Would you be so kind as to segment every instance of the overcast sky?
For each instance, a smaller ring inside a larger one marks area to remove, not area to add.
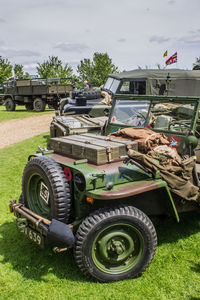
[[[81,59],[86,58],[92,58],[94,52],[107,52],[112,59],[114,64],[118,66],[121,71],[134,69],[139,66],[144,67],[155,68],[158,63],[164,66],[165,59],[162,54],[168,49],[168,57],[178,51],[178,63],[166,68],[174,67],[187,69],[191,69],[196,57],[200,57],[200,0],[102,0],[0,0],[0,55],[8,58],[11,63],[24,64],[24,70],[36,74],[35,66],[52,55],[57,56],[65,63],[71,65],[75,70]]]

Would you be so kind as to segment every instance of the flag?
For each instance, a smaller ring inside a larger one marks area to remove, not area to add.
[[[168,52],[167,49],[163,55],[163,57],[166,57],[168,54]]]
[[[166,60],[165,65],[166,63],[166,66],[177,62],[177,52],[173,54],[170,58]]]

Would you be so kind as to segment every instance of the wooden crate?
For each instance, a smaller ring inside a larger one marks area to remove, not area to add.
[[[119,143],[124,145],[126,147],[120,147],[119,150],[119,154],[120,156],[124,156],[127,155],[127,149],[132,149],[138,151],[138,144],[137,142],[123,139],[112,138],[107,136],[95,135],[95,138],[100,140],[109,141],[115,142],[119,144]],[[94,137],[94,134],[86,133],[81,135],[90,138]]]
[[[136,148],[137,144],[134,142],[109,138],[105,136],[99,136],[92,134],[84,134],[82,135],[73,135],[64,137],[52,138],[50,140],[50,145],[53,150],[58,153],[77,159],[77,160],[82,159],[87,159],[91,163],[98,164],[96,165],[102,164],[120,159],[127,154],[127,147],[137,150]]]

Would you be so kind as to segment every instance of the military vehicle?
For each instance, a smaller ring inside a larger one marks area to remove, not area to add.
[[[65,114],[89,114],[91,110],[95,111],[95,109],[98,114],[94,116],[99,116],[103,113],[97,106],[94,110],[93,106],[100,103],[103,99],[100,89],[83,89],[77,90],[73,89],[72,85],[62,85],[59,78],[45,80],[36,78],[37,79],[25,80],[9,80],[4,85],[5,95],[1,97],[8,111],[15,110],[15,105],[25,105],[28,110],[34,109],[37,111],[45,110],[45,103],[49,104],[52,107],[57,109],[60,99],[65,98],[63,102],[63,110]],[[112,98],[114,94],[136,94],[159,95],[163,95],[196,96],[200,95],[200,86],[199,82],[200,78],[200,71],[195,69],[189,71],[177,69],[164,70],[146,69],[138,69],[130,71],[123,72],[116,74],[110,74],[106,82],[102,88],[102,92],[107,92]],[[54,83],[57,81],[56,85],[50,83]]]
[[[112,94],[108,92],[105,92],[102,88],[102,90],[95,88],[91,88],[89,89],[76,89],[72,92],[72,96],[61,100],[60,103],[60,114],[62,115],[83,114],[88,115],[93,117],[97,117],[101,116],[108,115],[111,107],[112,100],[111,96]]]
[[[200,64],[196,64],[195,66],[194,64],[193,70],[200,70]]]
[[[17,105],[25,105],[27,110],[35,110],[36,112],[40,112],[45,110],[46,104],[56,109],[58,108],[60,99],[69,96],[71,91],[73,90],[73,84],[67,84],[61,83],[62,80],[66,80],[70,78],[50,78],[46,79],[38,78],[33,78],[31,79],[23,79],[9,80],[4,83],[4,88],[3,103],[5,106],[7,111],[14,111],[17,103]]]
[[[91,117],[95,117],[108,116],[112,105],[111,99],[115,93],[126,95],[129,94],[134,94],[138,95],[142,94],[153,95],[165,95],[196,96],[200,95],[200,71],[188,71],[175,69],[165,70],[152,70],[148,69],[144,70],[139,69],[115,74],[110,74],[101,92],[97,89],[85,90],[79,90],[73,91],[72,98],[62,99],[60,106],[61,115],[63,115],[63,124],[61,124],[61,118],[59,118],[59,122],[52,122],[51,127],[55,126],[54,130],[56,131],[57,125],[58,123],[65,128],[67,123],[73,126],[73,124],[70,120],[68,123],[66,115],[76,114],[80,115],[81,114],[88,115]],[[105,101],[103,107],[101,102],[106,93],[110,97],[109,101]],[[61,132],[59,129],[58,131],[59,135]],[[72,132],[73,128],[71,128]]]
[[[24,169],[22,180],[22,193],[18,202],[11,200],[10,208],[17,218],[17,229],[31,240],[42,247],[47,243],[51,244],[56,252],[61,252],[70,248],[74,248],[74,256],[78,266],[83,273],[92,280],[103,282],[108,282],[136,277],[143,273],[152,261],[157,248],[157,234],[150,217],[160,215],[173,215],[179,223],[180,213],[189,210],[199,209],[199,182],[198,178],[199,164],[195,164],[194,150],[197,146],[199,137],[199,119],[200,97],[185,97],[133,95],[126,95],[118,94],[114,97],[112,109],[106,129],[107,135],[103,136],[90,133],[50,138],[51,150],[41,149],[35,154],[31,154]],[[167,151],[157,147],[169,145],[167,155],[163,155]],[[154,149],[157,154],[156,158],[150,155]],[[173,149],[176,148],[180,156],[177,157],[177,152]]]
[[[162,95],[185,96],[200,96],[200,70],[193,70],[171,69],[168,70],[164,69],[137,69],[135,70],[122,72],[118,74],[110,74],[103,88],[104,90],[114,94],[125,94]]]
[[[102,90],[112,96],[116,93],[125,95],[132,94],[164,95],[195,96],[200,95],[200,71],[194,71],[192,70],[188,71],[175,69],[165,70],[154,70],[148,69],[144,70],[138,69],[116,74],[110,74],[102,89]],[[80,105],[76,106],[73,102],[65,106],[63,105],[64,110],[61,110],[63,115],[72,114],[83,114],[95,117],[99,117],[104,115],[108,116],[111,109],[110,105],[101,107],[103,106],[98,103],[97,105],[90,104],[86,106]],[[67,124],[69,132],[73,132],[73,123],[67,121],[67,117],[62,117],[63,125],[62,123],[60,118],[58,123],[54,121],[51,124],[51,132],[55,131],[53,136],[64,135],[65,129]],[[63,126],[63,131],[57,128],[59,122],[59,127]],[[97,132],[102,132],[100,127]],[[88,133],[90,130],[88,126]],[[82,126],[80,122],[80,128]],[[78,130],[77,126],[75,130]]]

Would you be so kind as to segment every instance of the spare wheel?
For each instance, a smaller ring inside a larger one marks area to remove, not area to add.
[[[43,217],[51,220],[53,218],[65,223],[68,223],[70,218],[71,212],[71,201],[69,185],[63,170],[54,160],[49,157],[42,156],[34,158],[28,162],[24,169],[22,181],[22,187],[23,201],[25,206],[37,214]]]

